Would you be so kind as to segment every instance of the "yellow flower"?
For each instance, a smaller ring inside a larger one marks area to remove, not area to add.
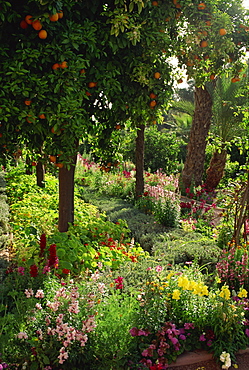
[[[189,281],[187,277],[185,276],[179,276],[178,281],[178,287],[182,287],[184,289],[189,290]]]
[[[236,364],[234,364],[233,367],[237,369],[238,368],[240,367]]]
[[[245,297],[246,298],[248,293],[246,289],[240,289],[239,294],[238,292],[238,297],[241,298]]]
[[[231,294],[227,286],[222,286],[221,291],[219,295],[219,296],[228,300],[230,298]]]
[[[172,294],[172,299],[179,300],[180,298],[180,296],[181,292],[177,289],[175,289]]]
[[[168,280],[172,279],[171,278],[174,274],[174,272],[172,271],[167,275],[166,279]]]

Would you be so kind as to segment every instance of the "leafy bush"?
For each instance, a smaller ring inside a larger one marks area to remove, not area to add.
[[[144,169],[148,171],[155,172],[160,169],[167,174],[171,174],[177,172],[178,168],[177,158],[182,144],[181,140],[177,138],[175,133],[171,131],[171,132],[158,131],[158,129],[155,125],[154,127],[146,127],[145,134],[145,140],[144,163]],[[120,149],[123,154],[125,160],[131,161],[135,164],[135,134],[133,131],[130,135],[130,142],[125,141],[124,147]]]
[[[152,252],[155,257],[162,260],[165,263],[169,263],[173,265],[178,265],[183,266],[187,263],[196,262],[200,266],[206,266],[209,272],[213,272],[221,254],[220,248],[216,246],[216,242],[205,235],[195,232],[189,232],[179,229],[174,231],[159,235],[153,246]]]

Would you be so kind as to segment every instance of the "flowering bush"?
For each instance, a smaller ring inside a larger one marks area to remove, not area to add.
[[[148,270],[148,277],[144,291],[140,293],[140,308],[137,329],[145,331],[146,335],[137,334],[136,338],[139,348],[142,348],[140,361],[148,367],[160,364],[162,369],[167,368],[167,364],[174,360],[185,349],[192,350],[198,348],[203,348],[213,352],[217,358],[226,349],[233,359],[238,349],[247,345],[248,341],[244,309],[240,298],[236,302],[232,297],[228,286],[224,285],[219,289],[214,287],[210,288],[205,284],[203,274],[194,266],[190,266],[183,271],[177,270],[167,270],[159,267]],[[243,297],[244,292],[238,291],[238,297]],[[192,329],[187,333],[182,329]],[[135,335],[133,330],[131,335]]]
[[[221,283],[225,283],[229,285],[230,289],[238,290],[242,287],[245,287],[248,291],[249,287],[249,272],[248,249],[248,245],[247,243],[241,246],[237,246],[234,242],[228,244],[228,249],[223,251],[219,261],[216,266],[218,275],[220,279]]]
[[[188,198],[184,201],[180,201],[181,212],[181,216],[191,220],[191,222],[196,221],[194,225],[195,229],[203,229],[203,222],[206,227],[209,226],[209,227],[214,225],[214,210],[218,206],[213,201],[215,195],[212,191],[211,193],[206,191],[205,186],[201,186],[194,188],[192,192],[188,187],[185,191]]]
[[[143,210],[145,213],[154,215],[156,221],[161,224],[168,227],[174,227],[178,226],[180,213],[179,200],[179,195],[177,194],[178,186],[178,178],[171,176],[167,176],[159,171],[158,170],[155,174],[151,175],[148,173],[146,173],[145,191],[143,195],[137,202],[137,207]]]
[[[79,361],[88,340],[89,333],[95,329],[96,304],[104,292],[105,287],[102,284],[94,286],[85,279],[83,285],[81,281],[76,282],[72,279],[60,280],[56,277],[48,276],[43,282],[43,289],[33,290],[31,287],[24,290],[23,295],[20,299],[26,308],[26,312],[22,317],[19,326],[20,330],[16,333],[14,341],[15,346],[19,346],[22,350],[18,355],[16,351],[14,358],[9,357],[9,361],[18,362],[23,365],[25,362],[29,369],[42,369],[46,366],[50,366],[50,369],[65,368],[61,365],[68,362],[75,364]],[[72,359],[69,359],[72,354]]]

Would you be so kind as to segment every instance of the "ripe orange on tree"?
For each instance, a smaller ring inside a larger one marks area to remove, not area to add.
[[[152,92],[153,93],[149,93],[151,94],[149,95],[151,99],[154,99],[158,96]]]
[[[206,4],[203,2],[202,2],[198,4],[198,10],[204,10],[206,8]]]
[[[41,30],[38,34],[39,38],[42,39],[46,39],[47,37],[47,31],[45,30]]]
[[[29,123],[34,123],[35,119],[35,117],[33,117],[33,116],[29,114],[26,118],[26,121]]]
[[[62,10],[61,9],[58,13],[58,15],[59,19],[63,18],[63,14],[64,15]]]
[[[29,28],[28,27],[28,23],[24,20],[23,19],[20,23],[20,27],[23,29]]]
[[[87,91],[86,90],[86,94],[87,96],[91,96],[91,93]]]
[[[158,79],[162,76],[161,75],[159,72],[155,72],[154,75],[155,78]]]
[[[56,156],[52,155],[49,156],[50,162],[55,163],[56,163]]]
[[[202,40],[200,43],[200,47],[207,47],[208,46],[208,42],[206,40]]]
[[[2,135],[4,134],[0,133],[0,137],[4,136]]]
[[[86,72],[85,69],[81,69],[80,72],[80,74],[84,74]]]
[[[227,31],[223,28],[222,27],[219,31],[219,33],[221,36],[226,35]]]
[[[25,105],[30,106],[32,102],[31,100],[26,100],[24,101]]]
[[[32,26],[35,30],[39,30],[38,31],[42,29],[42,25],[40,21],[38,20],[34,20],[36,21],[32,22]]]
[[[154,108],[157,104],[156,100],[152,100],[149,105],[150,105],[151,108]]]
[[[53,63],[52,69],[55,70],[59,69],[61,67],[59,63],[55,63],[54,65]]]
[[[237,76],[236,76],[230,80],[232,81],[230,82],[234,83],[240,81],[240,78]]]
[[[211,22],[212,21],[208,20],[205,22],[207,26],[211,26]]]
[[[214,80],[215,78],[215,74],[211,74],[210,77],[211,80]]]
[[[33,21],[32,20],[32,16],[31,15],[27,15],[25,18],[26,23],[30,25],[31,25]]]
[[[92,88],[96,86],[98,84],[95,82],[89,82],[88,85],[89,88]]]
[[[152,5],[154,6],[158,6],[158,1],[152,1]]]
[[[118,124],[114,127],[118,130],[120,130],[121,129],[121,125]]]
[[[57,21],[58,21],[59,17],[58,13],[54,13],[56,14],[50,15],[49,19],[51,20],[49,21],[54,21],[52,22]]]
[[[63,69],[68,67],[68,65],[66,61],[63,61],[60,65],[61,69],[62,67]]]
[[[31,164],[32,166],[36,166],[37,164],[37,163],[33,161]]]
[[[59,168],[63,168],[64,164],[63,166],[63,163],[59,162],[61,163],[55,163],[55,166]]]
[[[46,119],[46,116],[44,114],[40,114],[39,117],[41,119]]]

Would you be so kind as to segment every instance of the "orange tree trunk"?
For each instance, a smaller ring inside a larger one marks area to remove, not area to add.
[[[219,151],[218,150],[214,152],[212,157],[210,161],[209,167],[206,172],[207,172],[207,175],[205,183],[205,188],[209,191],[216,189],[223,176],[226,163],[227,153],[225,149]]]
[[[140,126],[139,124],[137,128],[136,147],[136,154],[135,158],[136,170],[136,178],[135,191],[135,195],[136,199],[141,195],[144,193],[144,135],[145,127],[142,123]]]
[[[44,175],[45,173],[44,164],[40,161],[39,160],[36,166],[36,178],[37,186],[42,187],[46,186],[45,185],[44,179],[45,175]]]
[[[59,169],[59,217],[58,228],[60,232],[64,232],[68,231],[69,224],[74,224],[74,181],[75,167],[77,158],[77,154],[72,158],[72,162],[70,168],[63,167]]]
[[[187,154],[186,159],[182,173],[181,178],[182,184],[185,189],[190,187],[192,185],[197,186],[202,183],[202,178],[204,170],[205,155],[206,143],[206,138],[211,124],[212,110],[212,100],[210,95],[208,91],[205,86],[201,87],[195,87],[195,108],[194,115],[187,148]]]

